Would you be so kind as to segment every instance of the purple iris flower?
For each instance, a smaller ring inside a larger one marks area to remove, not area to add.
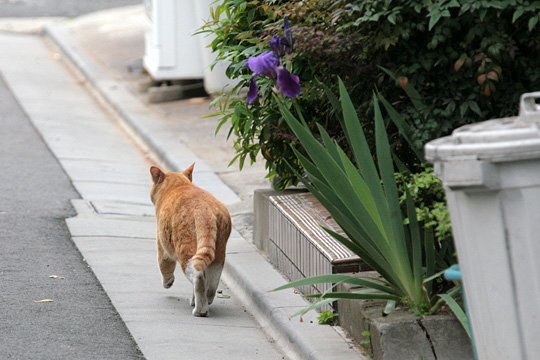
[[[250,57],[243,65],[248,66],[255,76],[262,75],[270,77],[274,77],[275,70],[279,65],[280,61],[278,56],[274,52],[270,51],[266,51],[255,57]]]
[[[259,76],[266,76],[272,79],[276,80],[278,87],[282,94],[288,97],[297,97],[300,93],[300,80],[297,75],[289,73],[283,66],[279,66],[279,59],[275,53],[267,51],[255,57],[251,57],[245,62],[245,66],[248,66],[253,73],[253,76],[250,82],[247,99],[248,104],[252,104],[258,97],[258,87],[255,79]]]
[[[288,97],[297,97],[300,93],[300,80],[298,76],[294,74],[289,73],[285,68],[281,67],[277,69],[277,83],[279,88],[283,94]]]
[[[272,49],[274,53],[281,57],[288,53],[292,53],[293,45],[292,35],[290,30],[290,26],[287,17],[284,20],[284,37],[279,37],[281,36],[274,35],[270,41],[269,44]]]
[[[248,104],[252,104],[258,97],[258,87],[256,81],[257,76],[266,76],[276,81],[279,89],[284,96],[291,97],[297,97],[300,93],[300,80],[298,76],[290,73],[282,66],[280,66],[280,57],[292,51],[292,38],[289,25],[287,18],[284,19],[284,27],[285,37],[273,36],[269,43],[273,51],[266,51],[257,56],[251,57],[243,64],[253,72],[253,76],[250,81],[247,99]]]
[[[281,37],[276,35],[273,35],[272,39],[270,40],[269,44],[272,49],[273,52],[279,56],[283,56],[285,53],[285,48],[286,46],[284,42],[284,38]]]
[[[247,96],[247,103],[251,105],[258,97],[258,87],[256,81],[256,76],[253,76],[250,82],[249,88]]]
[[[291,34],[289,22],[287,17],[284,17],[284,33],[286,38],[289,43],[289,44],[292,48],[293,43],[292,38],[292,34]]]

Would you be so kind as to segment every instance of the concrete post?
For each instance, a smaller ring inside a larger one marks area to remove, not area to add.
[[[436,173],[442,180],[445,187],[468,307],[479,359],[540,359],[540,227],[540,108],[536,101],[540,96],[540,92],[522,95],[519,117],[492,120],[459,128],[450,136],[432,141],[425,146],[426,159],[434,164]]]

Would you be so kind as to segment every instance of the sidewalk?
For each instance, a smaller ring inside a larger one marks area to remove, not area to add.
[[[143,78],[139,73],[127,71],[127,65],[143,56],[144,13],[141,5],[98,13],[72,20],[58,21],[46,27],[47,39],[52,40],[48,50],[37,36],[0,35],[0,47],[12,53],[0,57],[0,68],[21,103],[67,172],[83,199],[73,203],[78,215],[67,221],[74,241],[103,286],[147,359],[179,358],[230,359],[362,359],[362,354],[355,349],[333,327],[317,325],[313,312],[302,319],[288,317],[308,303],[293,291],[269,292],[287,281],[270,266],[251,244],[252,198],[254,189],[268,187],[263,166],[259,163],[241,172],[234,167],[225,167],[233,155],[232,145],[225,142],[225,131],[214,138],[215,120],[200,118],[208,112],[208,99],[195,99],[156,105],[146,104],[136,85]],[[171,290],[162,290],[155,260],[153,210],[148,198],[149,180],[148,169],[149,163],[159,163],[172,170],[182,169],[196,161],[194,182],[212,192],[230,207],[235,228],[229,242],[226,267],[223,274],[222,297],[210,307],[211,317],[203,319],[192,318],[187,300],[190,296],[190,287],[180,274]],[[61,67],[66,64],[73,69],[73,75],[102,102],[102,109],[88,96],[82,100],[82,89]],[[35,82],[47,84],[48,88],[35,89]],[[50,52],[57,45],[61,52]]]

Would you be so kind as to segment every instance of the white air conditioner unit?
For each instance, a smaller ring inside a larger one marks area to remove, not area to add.
[[[145,52],[143,63],[145,68],[154,80],[182,80],[203,78],[203,68],[200,50],[199,38],[193,36],[199,25],[195,15],[194,0],[145,0],[146,11],[149,21],[149,25],[145,34]]]

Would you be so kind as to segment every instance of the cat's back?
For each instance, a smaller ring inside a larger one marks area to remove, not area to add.
[[[180,215],[189,217],[203,214],[212,215],[221,221],[230,222],[230,215],[226,206],[209,192],[193,184],[186,184],[169,189],[163,194],[159,208],[166,212],[172,212]]]

